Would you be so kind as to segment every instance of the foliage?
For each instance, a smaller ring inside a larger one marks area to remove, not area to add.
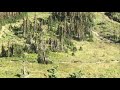
[[[48,74],[48,77],[51,78],[65,77],[69,74],[68,78],[72,78],[93,77],[97,78],[100,77],[100,78],[105,77],[120,77],[119,66],[119,58],[120,54],[119,49],[119,44],[109,43],[105,43],[101,40],[96,41],[92,42],[94,37],[93,38],[92,33],[91,31],[94,23],[92,22],[93,17],[89,16],[88,12],[80,12],[76,13],[72,12],[68,12],[68,13],[63,12],[53,16],[49,18],[52,20],[46,20],[42,19],[42,21],[39,21],[39,18],[35,19],[35,17],[33,21],[29,22],[29,19],[24,19],[24,23],[21,27],[23,28],[15,28],[15,36],[18,37],[20,33],[21,34],[21,38],[19,39],[23,38],[27,42],[24,42],[25,46],[20,44],[19,40],[17,46],[14,45],[14,51],[15,55],[17,53],[16,57],[10,57],[6,58],[8,55],[8,51],[10,48],[8,49],[7,44],[5,44],[5,48],[3,47],[1,48],[3,52],[3,56],[6,56],[6,57],[0,58],[0,73],[1,71],[0,77],[17,77],[13,75],[15,75],[20,72],[20,77],[24,76],[24,70],[19,68],[21,68],[21,60],[24,60],[23,59],[28,61],[28,66],[30,70],[31,74],[31,78],[39,77],[43,77]],[[111,22],[107,17],[107,19],[103,17],[103,19],[99,18],[102,22],[100,22],[96,23],[96,27],[100,27],[99,29],[97,28],[93,29],[100,35],[104,33],[103,37],[107,35],[108,36],[104,38],[110,38],[116,42],[118,42],[120,38],[118,32],[119,28],[113,27],[112,26],[114,23],[117,27],[120,24],[113,21]],[[26,56],[22,58],[18,57],[18,55],[21,57],[25,50]],[[60,65],[59,70],[52,66],[54,66],[55,65]],[[57,72],[59,72],[62,74],[59,76],[57,76]],[[46,65],[42,65],[45,64],[51,63],[54,62],[53,64]],[[72,52],[76,56],[70,56]],[[78,73],[77,70],[82,70]],[[72,15],[73,19],[70,19]],[[98,39],[102,37],[98,36]],[[13,37],[15,41],[17,39]],[[36,46],[37,48],[37,53],[36,50]],[[42,64],[38,64],[39,63],[44,63]],[[51,40],[48,39],[51,38]],[[74,21],[71,20],[76,20]],[[24,28],[22,27],[25,26]],[[115,28],[115,33],[114,31]],[[40,42],[45,42],[43,43]],[[46,48],[43,47],[45,46]],[[53,60],[51,61],[48,60]],[[38,63],[37,62],[38,59]]]
[[[120,22],[120,13],[118,12],[106,12],[105,14],[110,18],[118,22]]]
[[[0,19],[0,26],[5,25],[7,23],[11,23],[15,22],[19,19],[24,17],[24,15],[25,17],[27,13],[26,12],[22,13],[24,12],[19,13],[21,12],[8,12],[4,13],[6,12],[1,12],[0,15],[1,16]],[[13,16],[13,14],[14,14],[14,15]],[[3,15],[3,16],[2,17],[2,15]]]
[[[80,45],[79,51],[82,51],[83,49]]]
[[[15,44],[13,45],[14,47],[14,56],[17,57],[22,57],[24,53],[23,49],[24,47],[20,45]]]
[[[69,77],[67,78],[81,78],[84,74],[80,71],[75,73],[69,74]]]
[[[48,74],[49,72],[48,77],[51,78],[57,78],[56,73],[58,66],[57,66],[55,67],[54,67],[50,69],[47,70]]]
[[[7,53],[4,46],[2,45],[1,53],[1,57],[7,57]]]

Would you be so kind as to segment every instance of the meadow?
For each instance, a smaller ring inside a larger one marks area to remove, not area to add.
[[[102,13],[97,13],[96,11],[95,16],[96,14],[95,25],[93,31],[94,31],[93,36],[93,40],[92,42],[86,41],[80,41],[72,40],[72,41],[77,49],[77,50],[74,54],[76,55],[72,55],[72,52],[68,50],[68,52],[50,52],[49,55],[50,60],[52,60],[53,64],[39,64],[37,61],[37,59],[38,55],[34,53],[30,54],[26,53],[24,53],[24,57],[1,57],[0,60],[0,78],[23,78],[18,75],[21,75],[23,72],[24,71],[30,74],[26,77],[23,77],[25,78],[51,78],[49,77],[56,78],[119,78],[120,76],[120,44],[118,43],[112,43],[105,39],[106,40],[101,40],[101,36],[106,36],[109,29],[111,29],[112,30],[110,26],[113,25],[116,30],[119,30],[119,23],[112,20],[107,17]],[[12,25],[12,27],[19,27],[20,24],[21,26],[21,19],[17,21],[17,22],[9,24],[4,25],[0,31],[0,48],[2,44],[6,45],[9,40],[13,41],[16,43],[21,44],[21,45],[25,43],[24,38],[20,38],[14,35],[13,31],[11,30],[9,30],[9,26]],[[37,12],[36,14],[38,18],[42,18],[47,19],[50,14],[51,16],[51,13],[47,12]],[[35,12],[29,12],[28,15],[28,19],[29,17],[32,22],[34,20],[34,16]],[[104,23],[104,24],[100,26],[98,24],[102,22],[105,22]],[[103,21],[103,17],[104,17],[104,21]]]

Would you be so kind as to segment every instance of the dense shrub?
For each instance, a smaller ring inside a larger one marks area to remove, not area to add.
[[[24,54],[24,48],[23,50],[24,47],[20,45],[14,44],[14,56],[17,57],[22,57]]]
[[[81,78],[84,74],[80,71],[78,72],[76,72],[68,75],[70,76],[67,78]]]
[[[51,78],[57,78],[56,73],[58,66],[57,66],[55,67],[54,67],[50,69],[47,70],[48,74],[49,72],[48,77]]]
[[[0,56],[3,57],[7,57],[7,51],[6,51],[4,46],[2,44],[1,55]]]

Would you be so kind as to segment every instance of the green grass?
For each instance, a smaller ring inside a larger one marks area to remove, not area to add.
[[[51,14],[50,12],[28,12],[28,18],[31,19],[29,20],[33,22],[34,21],[34,17],[36,13],[36,17],[39,18],[47,19]]]
[[[55,66],[59,66],[58,67],[56,74],[58,78],[64,78],[68,77],[70,73],[78,72],[80,69],[81,71],[84,75],[81,77],[86,78],[84,77],[91,78],[101,78],[99,77],[103,78],[106,77],[111,78],[120,77],[120,73],[119,69],[120,69],[119,63],[98,63],[100,64],[94,63],[62,63],[49,65],[45,65],[34,63],[26,63],[26,67],[29,72],[30,72],[30,77],[28,78],[47,78],[48,73],[47,70]],[[4,65],[1,67],[0,68],[0,77],[11,78],[19,78],[14,75],[19,74],[21,73],[22,66],[22,62],[18,61],[14,62],[6,61],[2,62],[0,62],[0,65]],[[8,72],[7,74],[5,73]]]
[[[95,23],[94,27],[94,31],[96,31],[99,35],[103,37],[112,36],[114,35],[114,31],[117,37],[119,37],[120,35],[120,23],[117,22],[111,19],[103,13],[99,13],[97,12],[95,13],[94,13],[96,18],[94,20],[94,25]]]
[[[71,56],[71,53],[73,52],[63,53],[59,53],[51,52],[49,56],[50,58],[53,62],[53,64],[48,65],[38,64],[36,58],[37,60],[37,55],[35,54],[26,54],[25,58],[21,58],[21,59],[17,57],[9,58],[0,58],[0,65],[3,65],[3,67],[0,67],[0,77],[3,77],[18,78],[14,75],[21,73],[22,65],[22,60],[25,60],[26,62],[26,67],[27,69],[30,73],[30,78],[44,78],[48,77],[49,72],[48,74],[47,70],[55,66],[59,66],[58,67],[56,74],[58,78],[64,78],[69,77],[69,74],[81,71],[84,75],[80,77],[87,78],[85,77],[90,78],[111,78],[120,77],[120,70],[119,72],[120,66],[120,57],[119,59],[120,53],[120,46],[118,45],[105,43],[97,42],[87,42],[85,41],[81,42],[73,41],[77,46],[75,47],[79,48],[79,46],[82,46],[83,50],[84,51],[77,51],[75,54],[75,56]],[[17,61],[12,61],[14,60],[19,60]],[[78,61],[79,62],[74,62],[74,61]],[[31,62],[34,61],[36,62]],[[6,73],[7,71],[7,75]]]
[[[2,44],[2,41],[4,45],[7,46],[8,41],[10,41],[14,43],[20,44],[21,45],[22,44],[23,45],[25,41],[23,38],[19,38],[18,36],[14,35],[14,32],[8,28],[10,27],[10,26],[19,28],[23,22],[23,20],[22,18],[21,20],[22,16],[20,18],[20,16],[16,18],[17,21],[16,22],[6,23],[3,25],[1,30],[0,31],[0,48]],[[52,14],[48,12],[37,12],[36,14],[37,18],[41,18],[46,19]],[[35,12],[27,12],[27,15],[25,12],[25,15],[23,14],[25,16],[29,16],[28,17],[31,21],[32,23],[34,20],[34,18]],[[1,52],[1,47],[0,50]]]
[[[75,52],[75,56],[70,55],[73,53],[70,51],[67,52],[69,53],[59,52],[50,52],[49,57],[53,62],[53,64],[46,65],[40,64],[37,63],[37,54],[28,54],[26,53],[24,58],[12,57],[4,58],[0,58],[0,78],[18,78],[16,75],[21,73],[22,65],[23,64],[22,62],[23,60],[26,61],[26,68],[30,73],[30,77],[28,78],[48,78],[48,74],[47,70],[53,68],[54,66],[58,66],[57,73],[56,71],[56,76],[59,78],[64,78],[69,77],[69,74],[75,73],[79,71],[80,71],[85,75],[83,75],[80,77],[87,78],[115,78],[120,77],[120,45],[118,44],[110,43],[106,43],[103,41],[98,39],[101,37],[94,35],[94,40],[93,42],[83,41],[80,42],[73,40],[72,41],[76,47],[77,48],[77,52]],[[95,24],[94,31],[98,33],[98,34],[103,31],[109,32],[109,29],[113,30],[119,27],[119,23],[112,21],[108,18],[103,15],[103,13],[95,13],[97,18],[95,20]],[[5,30],[6,34],[4,33],[2,38],[0,38],[0,46],[3,40],[6,45],[8,40],[9,41],[10,38],[13,38],[11,39],[19,44],[22,43],[24,43],[24,40],[14,35],[14,33],[8,30],[7,31],[8,27],[6,26]],[[37,17],[47,19],[51,14],[47,12],[37,12]],[[28,12],[28,16],[32,22],[34,20],[34,16],[35,12]],[[20,27],[19,26],[21,23],[21,21],[20,21],[11,25]],[[79,51],[79,49],[81,46],[83,50],[81,51]],[[105,23],[102,25],[96,25],[100,23]],[[114,23],[115,27],[111,27]]]

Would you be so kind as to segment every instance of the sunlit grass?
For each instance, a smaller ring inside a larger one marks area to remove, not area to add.
[[[26,70],[30,72],[30,78],[46,78],[48,74],[47,70],[55,66],[58,66],[57,72],[56,73],[57,77],[62,78],[70,77],[69,76],[69,74],[80,71],[84,74],[82,77],[85,78],[87,77],[90,78],[114,78],[120,77],[120,45],[109,43],[105,43],[99,40],[95,40],[92,42],[85,41],[81,41],[81,42],[73,40],[72,42],[73,42],[77,49],[76,53],[75,51],[75,56],[72,56],[72,52],[70,51],[67,52],[69,53],[59,52],[50,52],[49,57],[49,59],[53,61],[53,64],[46,65],[40,64],[37,63],[37,54],[26,54],[24,58],[12,57],[4,58],[0,58],[0,77],[3,78],[18,78],[16,75],[21,73],[21,69],[23,68],[23,60],[26,61]],[[7,45],[7,40],[8,42],[10,37],[11,38],[16,42],[18,42],[20,45],[21,41],[25,41],[21,39],[16,36],[14,36],[14,33],[8,30],[8,26],[6,24],[5,29],[5,33],[2,32],[0,32],[1,36],[3,34],[4,37],[0,39],[0,48],[3,40],[5,45]],[[113,29],[115,27],[109,27],[112,26],[114,24],[116,24],[115,26],[118,30],[118,22],[117,24],[112,21],[111,23],[108,18],[104,19],[101,13],[96,13],[97,17],[95,21],[96,24],[103,22],[107,23],[107,26],[105,23],[105,30]],[[49,17],[50,13],[46,12],[38,12],[37,11],[36,16],[40,18],[46,19]],[[35,12],[28,12],[28,18],[32,21],[34,21],[34,18]],[[98,26],[94,28],[97,31],[103,30],[104,29]],[[21,21],[13,24],[11,25],[15,26],[19,27]],[[83,50],[79,51],[79,49],[81,46]]]

